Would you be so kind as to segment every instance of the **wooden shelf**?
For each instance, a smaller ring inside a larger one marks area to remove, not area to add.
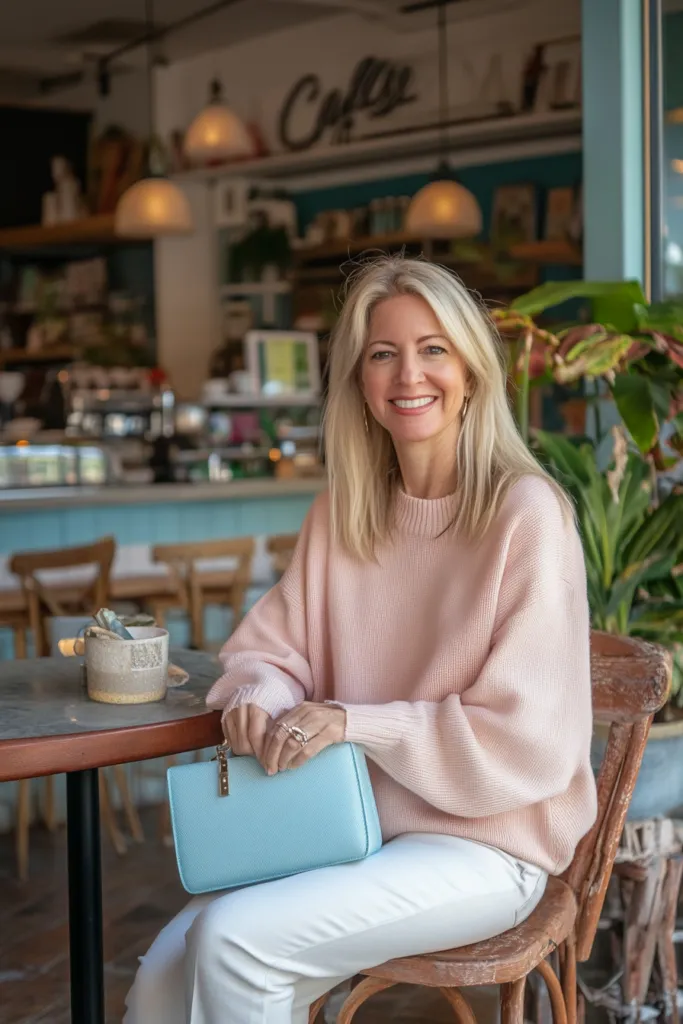
[[[194,169],[176,173],[173,178],[178,181],[210,181],[234,177],[253,179],[276,179],[293,182],[298,178],[320,174],[338,174],[341,169],[353,169],[386,161],[392,162],[409,157],[430,157],[440,152],[441,133],[437,123],[405,130],[337,145],[317,146],[305,151],[277,153],[260,159],[239,160],[220,166]],[[582,121],[580,109],[574,109],[504,116],[449,125],[452,164],[458,167],[458,160],[469,150],[491,149],[492,153],[501,152],[505,143],[523,151],[527,145],[537,156],[538,142],[546,142],[548,152],[566,151],[568,140],[580,147]],[[485,162],[483,156],[478,162]]]
[[[110,244],[124,241],[114,234],[114,214],[105,214],[74,221],[46,226],[39,225],[4,229],[0,230],[0,249],[26,249],[56,246],[66,246],[87,243],[95,244],[102,243]]]
[[[270,282],[229,283],[221,286],[221,294],[228,297],[235,296],[268,295],[273,294],[285,294],[291,292],[291,282],[284,280],[279,280]]]
[[[213,399],[203,397],[200,404],[207,408],[218,409],[269,408],[292,407],[298,406],[307,407],[316,407],[320,405],[322,400],[320,395],[308,394],[258,395],[227,394]]]
[[[569,242],[559,241],[536,241],[511,246],[510,254],[513,259],[526,262],[535,262],[540,264],[581,266],[583,262],[582,250],[577,246]]]
[[[293,249],[293,256],[296,263],[304,263],[331,258],[350,256],[368,250],[397,249],[405,245],[424,245],[429,244],[429,240],[402,232],[395,232],[388,234],[362,237],[346,240],[337,240],[316,246],[297,248]]]
[[[77,355],[76,350],[69,346],[54,346],[56,347],[34,352],[28,352],[24,349],[16,349],[0,350],[0,366],[21,363],[35,363],[69,361],[75,359]]]
[[[444,242],[444,240],[419,237],[400,232],[385,235],[361,237],[345,241],[336,241],[313,247],[294,249],[294,259],[299,265],[329,259],[349,257],[367,250],[399,249],[403,246],[430,246]],[[508,258],[514,261],[543,264],[560,264],[580,266],[583,261],[581,249],[569,242],[557,241],[535,241],[515,245],[510,248]],[[476,267],[479,262],[460,259],[450,252],[439,252],[435,257],[437,261],[459,266],[469,265]],[[495,260],[489,244],[475,241],[468,244],[479,249],[483,259]]]

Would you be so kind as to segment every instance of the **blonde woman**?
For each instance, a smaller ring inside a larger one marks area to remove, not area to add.
[[[542,896],[548,875],[562,872],[596,815],[596,796],[589,758],[591,727],[588,608],[582,551],[567,498],[525,449],[509,410],[498,339],[486,314],[450,272],[425,262],[392,256],[365,265],[354,278],[333,338],[325,432],[329,491],[313,503],[290,568],[279,584],[256,605],[221,651],[225,672],[209,694],[209,706],[223,709],[224,729],[236,754],[255,755],[269,774],[294,769],[331,744],[348,740],[362,745],[368,757],[385,842],[379,853],[357,864],[328,868],[232,892],[197,898],[164,929],[142,961],[128,1004],[127,1024],[306,1024],[310,1003],[346,978],[389,959],[464,945],[503,932],[528,917]]]

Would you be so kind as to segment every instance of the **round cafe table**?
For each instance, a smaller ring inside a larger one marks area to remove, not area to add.
[[[193,750],[221,743],[220,713],[206,710],[205,695],[222,670],[217,660],[204,652],[171,650],[170,659],[191,675],[185,686],[170,689],[162,702],[137,705],[114,705],[91,702],[86,693],[82,668],[77,658],[44,658],[0,663],[0,782],[66,772],[67,800],[71,1013],[72,1024],[104,1024],[104,999],[101,872],[98,784],[98,768]]]

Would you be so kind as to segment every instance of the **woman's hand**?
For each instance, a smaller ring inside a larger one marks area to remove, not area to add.
[[[271,775],[283,770],[300,766],[330,745],[343,742],[345,737],[346,713],[343,708],[333,705],[308,702],[303,702],[281,716],[270,727],[262,763],[267,773]],[[293,728],[300,730],[309,738],[305,745],[288,731]]]
[[[246,704],[234,708],[223,716],[223,730],[230,747],[235,755],[254,755],[265,768],[264,751],[268,738],[268,730],[273,724],[270,714],[254,704]]]

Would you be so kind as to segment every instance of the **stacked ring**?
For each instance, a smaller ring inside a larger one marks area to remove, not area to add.
[[[303,746],[304,746],[308,743],[310,738],[305,730],[297,726],[292,726],[285,722],[282,722],[281,725],[287,732]]]

